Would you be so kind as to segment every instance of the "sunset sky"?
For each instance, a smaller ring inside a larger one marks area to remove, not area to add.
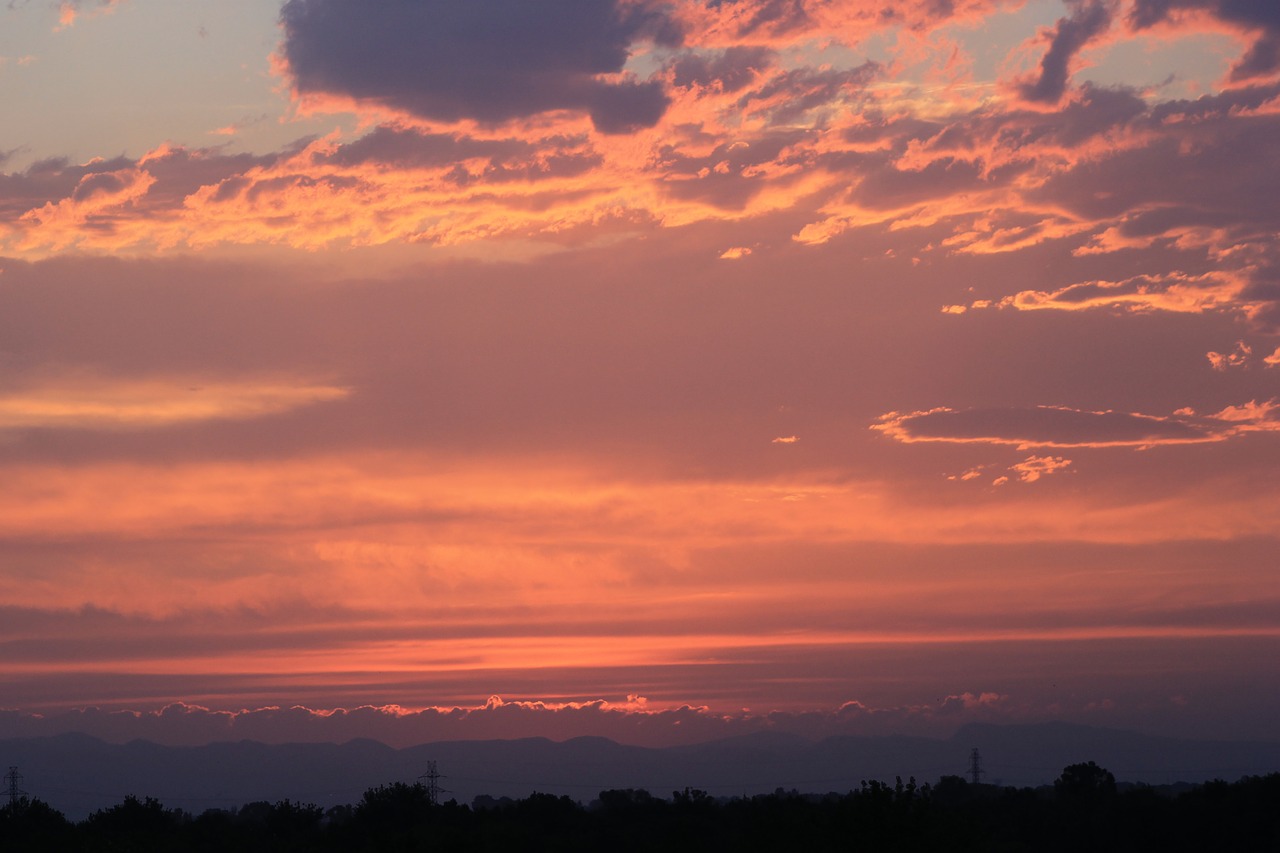
[[[1258,0],[49,0],[0,4],[0,736],[79,730],[117,739],[387,740],[597,734],[646,745],[686,742],[770,727],[806,733],[949,733],[962,723],[1064,720],[1172,735],[1280,739],[1280,3]]]

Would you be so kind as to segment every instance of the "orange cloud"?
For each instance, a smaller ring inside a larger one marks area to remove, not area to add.
[[[175,464],[6,465],[0,499],[0,534],[14,558],[0,574],[0,595],[10,606],[79,608],[90,604],[118,612],[170,617],[192,611],[247,613],[294,608],[353,610],[351,656],[410,666],[427,630],[419,618],[388,622],[378,614],[435,612],[431,654],[443,660],[515,661],[476,638],[494,631],[539,637],[547,627],[581,639],[522,644],[551,660],[582,658],[581,637],[662,634],[654,623],[673,618],[707,636],[705,644],[738,643],[772,611],[782,633],[803,617],[813,643],[828,629],[845,642],[858,633],[848,623],[830,623],[830,601],[851,597],[891,618],[904,594],[901,569],[849,573],[821,553],[861,543],[947,544],[1063,541],[1158,542],[1170,537],[1229,537],[1274,534],[1276,496],[1254,493],[1217,494],[1208,510],[1203,487],[1132,505],[1100,505],[1070,493],[1040,504],[952,502],[944,495],[912,500],[878,483],[675,481],[627,481],[580,463],[555,466],[508,459],[481,463],[404,452],[309,458]],[[1216,425],[1222,436],[1277,429],[1276,404],[1258,403],[1187,421]],[[988,438],[959,438],[951,424],[899,418],[909,441],[1029,442],[1013,430]],[[1011,469],[1026,481],[1067,470],[1066,458],[1033,455]],[[812,552],[802,587],[777,568]],[[955,589],[933,577],[921,579],[942,608]],[[672,655],[680,644],[655,638],[645,655]],[[287,666],[287,645],[253,667]],[[631,653],[621,645],[592,652],[618,662]],[[413,626],[414,638],[387,633],[377,624]],[[304,646],[315,633],[305,618],[297,625]],[[869,639],[890,625],[863,620]],[[920,613],[923,591],[915,591],[910,606]],[[1072,447],[1101,438],[1074,436]],[[779,595],[792,603],[778,611]]]
[[[73,429],[145,429],[213,419],[250,419],[283,412],[303,406],[343,399],[350,391],[342,387],[281,382],[249,383],[210,383],[194,378],[142,381],[115,381],[98,377],[64,377],[25,391],[0,394],[0,430],[36,428]]]
[[[65,29],[73,25],[83,15],[87,14],[92,15],[107,14],[114,11],[124,0],[59,0],[58,9],[58,24],[55,30]],[[85,7],[91,5],[90,9],[86,14]]]
[[[940,5],[929,0],[907,0],[900,2],[885,0],[851,0],[839,3],[829,3],[818,0],[789,0],[783,3],[764,0],[734,0],[730,2],[709,4],[698,0],[680,0],[672,6],[672,17],[681,25],[687,44],[714,48],[746,43],[780,48],[791,47],[809,42],[834,40],[855,47],[871,36],[885,30],[900,28],[926,33],[946,24],[978,21],[1003,8],[1014,9],[1021,5],[1021,0],[968,0]]]
[[[1032,455],[1023,461],[1012,466],[1012,470],[1017,471],[1020,481],[1028,483],[1035,482],[1043,477],[1068,469],[1073,462],[1069,459],[1058,457]]]
[[[1213,350],[1205,354],[1215,372],[1224,372],[1230,369],[1246,367],[1253,350],[1243,341],[1237,341],[1235,349],[1228,353],[1220,353]]]
[[[28,211],[20,216],[20,224],[27,227],[19,246],[23,248],[33,248],[42,244],[50,249],[60,249],[75,245],[77,233],[110,227],[114,221],[129,218],[128,208],[146,195],[157,179],[145,170],[136,168],[128,168],[107,172],[92,173],[82,177],[70,196]],[[52,239],[44,238],[48,233],[54,235]]]
[[[1134,312],[1165,311],[1184,313],[1202,313],[1215,310],[1245,310],[1249,303],[1244,299],[1245,283],[1239,276],[1228,272],[1215,272],[1196,275],[1177,272],[1163,275],[1141,275],[1118,281],[1091,281],[1074,284],[1052,291],[1022,291],[1001,300],[990,307],[1009,308],[1023,311],[1042,310],[1078,311],[1102,308],[1111,308]]]
[[[1123,447],[1144,449],[1156,446],[1194,444],[1225,441],[1250,432],[1280,431],[1280,402],[1274,400],[1229,407],[1211,415],[1198,415],[1186,409],[1167,416],[1050,407],[954,410],[946,407],[904,414],[892,412],[882,416],[871,428],[903,443],[929,442],[1003,444],[1025,449],[1036,447]],[[1049,468],[1066,466],[1070,460],[1059,460]]]

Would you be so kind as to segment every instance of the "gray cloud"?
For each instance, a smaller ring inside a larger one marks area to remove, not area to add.
[[[1093,39],[1107,30],[1112,20],[1111,4],[1107,2],[1082,2],[1075,0],[1071,15],[1058,21],[1048,50],[1041,61],[1038,78],[1021,86],[1020,91],[1027,100],[1043,103],[1056,103],[1065,91],[1070,75],[1070,62]]]
[[[1266,0],[1135,0],[1127,22],[1135,29],[1140,30],[1169,21],[1180,11],[1204,11],[1229,24],[1256,35],[1254,42],[1232,68],[1230,78],[1236,82],[1271,76],[1280,70],[1280,5]]]
[[[762,47],[736,46],[714,53],[688,53],[681,56],[672,66],[674,85],[681,87],[719,85],[724,92],[738,91],[751,83],[757,73],[773,63],[774,51]]]
[[[684,156],[675,145],[662,149],[662,167],[665,179],[664,188],[671,196],[682,199],[696,199],[728,209],[741,209],[752,197],[766,186],[767,182],[757,171],[758,167],[785,159],[783,152],[790,146],[804,141],[813,135],[806,131],[777,132],[750,142],[726,142],[716,146],[710,153],[703,156]]]
[[[371,162],[380,168],[405,169],[443,169],[453,165],[448,175],[459,184],[481,181],[492,183],[513,180],[535,180],[579,174],[599,165],[601,157],[591,149],[586,137],[553,136],[533,141],[514,139],[480,139],[458,134],[424,133],[409,129],[381,126],[362,137],[339,147],[322,159],[343,167],[352,167]],[[484,165],[475,173],[465,170],[464,161],[484,161]]]
[[[597,76],[622,72],[632,43],[645,38],[673,44],[680,39],[667,21],[614,0],[551,0],[534,4],[518,0],[477,0],[465,3],[400,3],[360,4],[338,0],[289,0],[280,13],[286,36],[282,50],[300,94],[335,94],[380,104],[430,119],[499,122],[559,109],[584,110],[602,133],[622,133],[657,123],[669,102],[658,81],[605,81]]]
[[[883,71],[883,66],[870,60],[850,69],[823,69],[801,68],[788,70],[778,75],[757,89],[747,93],[737,102],[741,110],[758,110],[762,102],[769,105],[765,110],[773,124],[786,124],[794,121],[810,110],[836,105],[843,94],[860,91],[874,81]]]

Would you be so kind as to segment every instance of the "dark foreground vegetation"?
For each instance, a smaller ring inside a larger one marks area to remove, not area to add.
[[[642,790],[609,790],[587,806],[564,797],[536,793],[522,800],[478,798],[471,806],[431,802],[427,787],[397,783],[368,790],[358,804],[325,809],[289,801],[251,803],[234,811],[210,810],[197,816],[165,807],[156,799],[130,797],[75,824],[41,801],[24,799],[0,809],[0,851],[236,851],[596,851],[713,850],[754,851],[1192,851],[1280,851],[1280,773],[1228,783],[1216,781],[1178,791],[1133,785],[1118,789],[1112,774],[1091,763],[1068,766],[1052,788],[1020,789],[970,784],[958,777],[945,777],[937,784],[863,782],[860,789],[842,794],[806,795],[779,790],[770,795],[720,800],[689,788],[665,800]]]

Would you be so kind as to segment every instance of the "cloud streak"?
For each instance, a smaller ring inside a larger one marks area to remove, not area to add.
[[[259,418],[318,403],[338,401],[348,396],[350,390],[342,387],[278,382],[251,384],[206,384],[195,378],[162,381],[114,383],[93,377],[81,377],[60,381],[47,381],[32,390],[0,395],[0,429],[147,429],[208,420]]]
[[[1107,411],[1085,411],[1064,407],[1042,406],[1026,408],[956,410],[940,408],[903,414],[894,412],[882,416],[872,428],[903,443],[930,442],[1005,444],[1024,449],[1039,447],[1149,448],[1161,446],[1221,442],[1250,433],[1280,431],[1280,403],[1274,400],[1229,407],[1211,415],[1199,415],[1187,409],[1165,416]]]

